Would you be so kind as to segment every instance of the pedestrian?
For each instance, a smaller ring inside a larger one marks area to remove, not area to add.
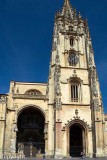
[[[81,158],[83,159],[85,154],[83,151],[80,153]]]
[[[46,159],[46,152],[44,152],[43,157],[43,159]]]

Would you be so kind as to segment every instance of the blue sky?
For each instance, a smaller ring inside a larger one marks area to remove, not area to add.
[[[63,0],[45,0],[39,1],[41,0],[0,0],[0,93],[7,93],[9,90],[9,84],[11,80],[17,81],[32,82],[47,82],[48,74],[49,63],[51,51],[52,41],[52,36],[54,21],[54,16],[57,11],[60,10],[63,4]],[[82,17],[88,19],[89,26],[92,39],[95,56],[95,58],[99,79],[102,93],[103,97],[103,102],[105,111],[107,114],[107,107],[106,105],[107,99],[107,42],[107,0],[71,0],[72,7],[77,9],[77,12],[81,12]]]

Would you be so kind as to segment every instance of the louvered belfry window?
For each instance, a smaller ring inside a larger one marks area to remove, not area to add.
[[[79,102],[80,96],[80,84],[77,82],[73,81],[72,83],[71,81],[71,101],[74,102]]]

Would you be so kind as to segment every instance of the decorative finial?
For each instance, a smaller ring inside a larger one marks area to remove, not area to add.
[[[76,17],[76,9],[74,9],[74,17]]]
[[[65,2],[68,6],[69,3],[69,0],[65,0]]]
[[[79,11],[78,16],[78,18],[81,19],[82,17]]]

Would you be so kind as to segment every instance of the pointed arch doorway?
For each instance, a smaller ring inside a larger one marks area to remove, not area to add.
[[[27,157],[37,157],[35,156],[39,153],[44,153],[45,149],[44,131],[45,119],[43,113],[38,109],[34,107],[28,107],[25,109],[19,114],[18,119],[18,124],[17,141],[17,152],[23,152],[26,158]]]
[[[80,157],[81,152],[87,153],[86,152],[86,131],[84,127],[80,124],[79,123],[75,123],[72,125],[71,126],[69,130],[69,140],[70,148],[69,146],[70,150],[70,156],[73,157]]]

